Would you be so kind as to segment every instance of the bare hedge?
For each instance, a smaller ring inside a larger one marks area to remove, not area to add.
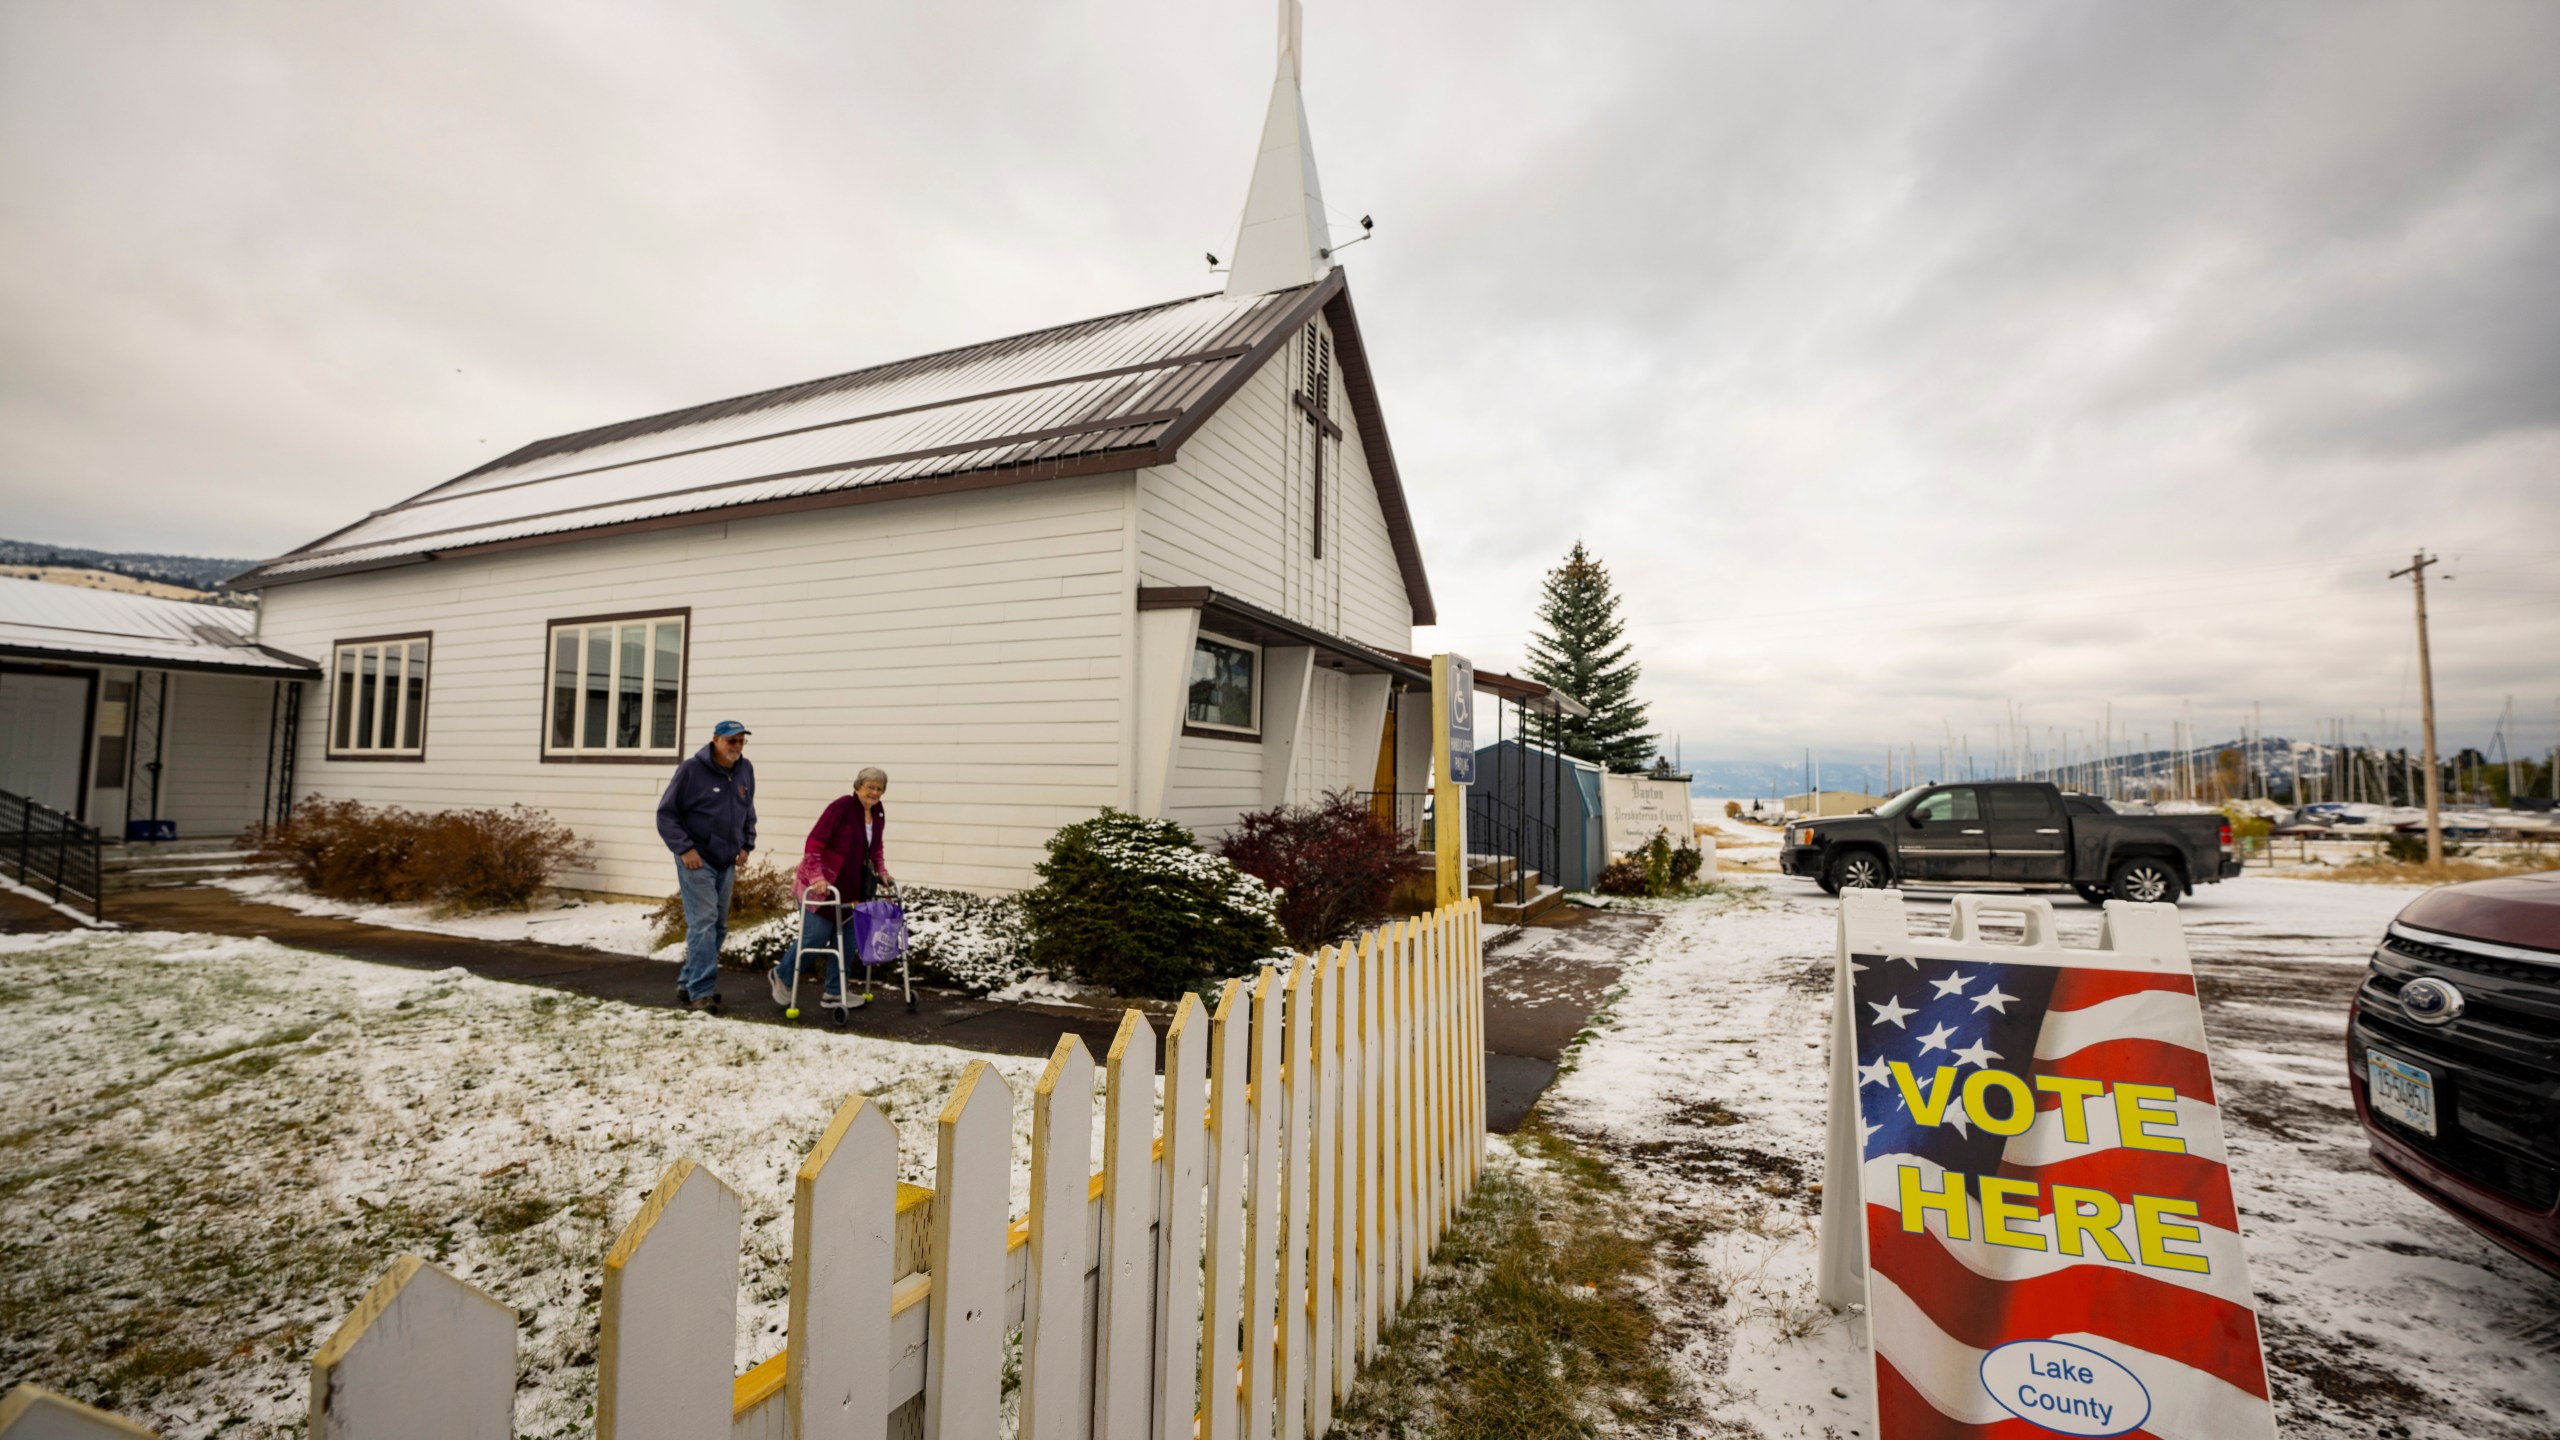
[[[243,834],[238,844],[263,859],[279,862],[314,894],[357,903],[434,903],[465,910],[523,908],[561,873],[587,861],[591,846],[548,814],[519,805],[503,809],[426,812],[307,797],[284,824]]]

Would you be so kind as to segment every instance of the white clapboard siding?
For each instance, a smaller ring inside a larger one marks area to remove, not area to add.
[[[1142,1012],[1128,1010],[1107,1053],[1101,1241],[1097,1258],[1100,1278],[1091,1433],[1096,1437],[1150,1440],[1152,1359],[1150,1344],[1155,1302],[1155,1251],[1152,1234],[1158,1215],[1159,1191],[1150,1144],[1154,1121],[1155,1033]]]
[[[938,1118],[935,1196],[930,1247],[932,1286],[926,1355],[925,1426],[926,1440],[973,1440],[996,1433],[1005,1342],[1006,1250],[1012,1096],[1001,1075],[983,1061],[973,1061]]]
[[[1201,1311],[1203,1186],[1209,1183],[1214,1138],[1209,1130],[1209,1061],[1213,1021],[1194,995],[1184,995],[1167,1034],[1163,1083],[1160,1221],[1157,1242],[1155,1371],[1151,1394],[1152,1425],[1145,1431],[1114,1429],[1107,1440],[1146,1435],[1153,1440],[1188,1440],[1198,1406],[1202,1330],[1194,1321]]]
[[[1087,1233],[1094,1065],[1081,1037],[1069,1033],[1059,1040],[1034,1092],[1026,1306],[1019,1433],[1023,1440],[1070,1440],[1081,1435],[1090,1409],[1080,1407],[1088,1263]]]
[[[1210,585],[1306,624],[1371,644],[1409,650],[1412,613],[1371,469],[1336,373],[1332,411],[1346,433],[1327,445],[1324,557],[1315,556],[1311,523],[1314,482],[1310,424],[1290,396],[1303,384],[1302,336],[1252,377],[1186,441],[1174,463],[1140,472],[1138,542],[1142,581],[1151,585]]]
[[[315,686],[303,711],[296,787],[304,793],[431,809],[535,803],[595,845],[594,860],[568,883],[617,893],[662,894],[673,890],[672,862],[654,832],[654,804],[673,764],[559,764],[541,760],[549,621],[689,608],[683,749],[701,744],[712,721],[735,716],[754,726],[761,833],[766,846],[794,847],[862,764],[882,765],[896,780],[895,868],[904,880],[992,889],[1021,888],[1054,830],[1128,798],[1122,764],[1131,574],[1132,477],[1125,473],[568,542],[274,587],[263,594],[262,643],[321,658],[338,638],[429,632],[433,637],[424,760],[390,765],[329,760],[325,740],[332,695]]]
[[[1310,1149],[1311,982],[1316,958],[1299,955],[1290,969],[1284,995],[1285,1034],[1280,1093],[1280,1250],[1275,1331],[1277,1391],[1274,1433],[1282,1440],[1303,1440],[1303,1401],[1307,1374],[1306,1291],[1309,1270],[1307,1250],[1314,1169]]]
[[[1282,1087],[1284,1026],[1281,1008],[1282,983],[1276,967],[1263,965],[1252,990],[1249,1179],[1246,1189],[1246,1226],[1242,1323],[1242,1385],[1233,1402],[1241,1406],[1241,1433],[1245,1440],[1271,1440],[1271,1401],[1274,1396],[1279,1233],[1280,1144],[1284,1106]]]
[[[1313,1164],[1309,1233],[1307,1237],[1306,1371],[1302,1386],[1292,1393],[1305,1396],[1308,1435],[1321,1436],[1331,1427],[1338,1297],[1335,1248],[1340,1201],[1337,1184],[1342,1167],[1337,1147],[1340,1056],[1340,994],[1343,977],[1341,951],[1329,946],[1317,956],[1309,985],[1309,1095],[1312,1113],[1307,1145]]]
[[[516,1340],[514,1312],[494,1298],[420,1258],[400,1256],[313,1357],[308,1435],[314,1440],[507,1440],[513,1433]],[[734,1234],[725,1241],[734,1252]]]
[[[689,1158],[671,1164],[606,1256],[602,1293],[596,1429],[601,1440],[719,1440],[730,1432],[742,1205],[737,1192]]]
[[[1225,986],[1214,1013],[1185,996],[1166,1035],[1161,1138],[1153,1134],[1155,1032],[1137,1011],[1126,1014],[1109,1053],[1101,1173],[1091,1170],[1094,1063],[1078,1037],[1062,1037],[1033,1095],[1030,1214],[1009,1224],[1011,1093],[985,1061],[971,1063],[938,1119],[933,1191],[899,1183],[896,1128],[865,1096],[843,1103],[796,1175],[785,1349],[732,1379],[741,1199],[691,1159],[671,1164],[605,1258],[596,1434],[659,1440],[975,1437],[996,1433],[1008,1337],[1020,1333],[1020,1432],[1029,1440],[1292,1440],[1322,1434],[1476,1184],[1482,1151],[1480,907],[1471,900],[1417,921],[1400,922]],[[319,1352],[312,1374],[312,1434],[342,1440],[505,1436],[513,1418],[514,1318],[503,1306],[422,1261],[402,1257]],[[26,1436],[142,1434],[112,1417],[81,1417],[22,1387],[0,1412]]]
[[[1254,1007],[1240,980],[1229,980],[1224,987],[1214,1017],[1209,1108],[1212,1157],[1208,1186],[1199,1396],[1201,1415],[1200,1440],[1236,1440],[1240,1416],[1236,1396],[1242,1280],[1247,1258],[1243,1247],[1248,1121],[1245,1092],[1252,1066],[1247,1029]]]

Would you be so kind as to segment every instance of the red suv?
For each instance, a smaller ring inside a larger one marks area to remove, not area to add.
[[[2391,923],[2351,1008],[2347,1055],[2355,1104],[2378,1165],[2474,1228],[2560,1276],[2560,872],[2448,885],[2417,897]]]

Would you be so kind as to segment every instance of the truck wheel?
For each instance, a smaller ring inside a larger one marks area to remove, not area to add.
[[[2107,889],[2114,898],[2144,903],[2175,902],[2183,888],[2176,872],[2167,862],[2149,858],[2138,858],[2120,862],[2112,871]]]
[[[1826,869],[1823,887],[1832,894],[1845,889],[1886,888],[1892,883],[1881,858],[1869,851],[1852,851],[1834,857]]]
[[[2075,883],[2072,887],[2081,899],[2092,906],[2102,906],[2108,897],[2105,888],[2095,885]]]

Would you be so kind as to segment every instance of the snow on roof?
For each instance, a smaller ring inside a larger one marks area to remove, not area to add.
[[[1045,466],[1068,474],[1149,463],[1143,453],[1187,432],[1336,288],[1320,282],[1259,295],[1195,297],[536,442],[250,571],[232,583],[243,587],[404,562],[483,545],[964,474]]]
[[[0,577],[0,654],[29,658],[134,664],[146,667],[309,678],[319,672],[314,662],[258,645],[253,639],[254,611],[30,580]]]

